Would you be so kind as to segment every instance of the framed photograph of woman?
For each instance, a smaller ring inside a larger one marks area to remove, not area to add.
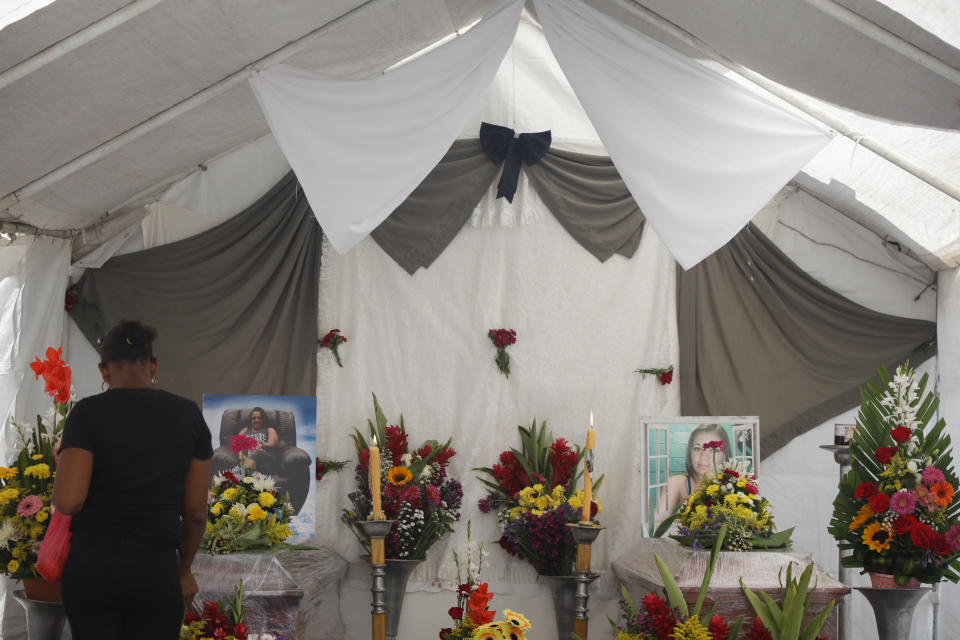
[[[735,460],[752,473],[757,474],[759,455],[759,422],[756,416],[687,416],[683,417],[641,417],[640,446],[642,464],[641,473],[644,508],[642,512],[648,535],[652,535],[661,522],[679,510],[704,477],[708,477],[727,460]]]

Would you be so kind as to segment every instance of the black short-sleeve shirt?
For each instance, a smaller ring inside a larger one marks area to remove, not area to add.
[[[66,418],[61,448],[81,448],[93,452],[93,470],[87,497],[81,510],[72,520],[71,531],[137,538],[156,543],[176,545],[180,541],[182,504],[185,479],[191,459],[208,459],[212,457],[211,434],[196,403],[160,389],[130,389],[114,389],[80,400]]]

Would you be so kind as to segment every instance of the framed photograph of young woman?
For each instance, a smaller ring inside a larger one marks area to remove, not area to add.
[[[680,509],[705,476],[710,477],[725,461],[734,460],[743,464],[752,473],[757,474],[759,457],[759,422],[756,416],[686,416],[682,417],[641,417],[640,441],[643,506],[642,511],[647,533],[651,535],[665,519]]]

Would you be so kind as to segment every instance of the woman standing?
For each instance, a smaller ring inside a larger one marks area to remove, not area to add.
[[[152,387],[158,366],[151,347],[157,331],[136,321],[122,321],[99,340],[100,373],[108,390],[79,401],[66,419],[54,489],[54,507],[73,518],[71,549],[63,574],[63,601],[75,640],[114,638],[177,639],[185,605],[191,602],[198,589],[190,568],[206,524],[206,501],[212,452],[210,432],[195,402]]]

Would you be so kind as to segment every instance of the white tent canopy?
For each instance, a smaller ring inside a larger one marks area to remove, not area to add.
[[[43,238],[45,234],[72,238],[74,265],[95,267],[114,254],[173,241],[215,224],[251,203],[289,168],[247,83],[251,66],[282,64],[343,79],[370,79],[420,50],[471,26],[496,3],[491,0],[224,2],[196,3],[183,0],[58,0],[0,30],[0,126],[5,142],[0,152],[0,230],[20,235],[12,246],[0,248],[0,294],[15,331],[0,333],[0,376],[25,377],[25,360],[67,332],[61,319],[18,343],[22,323],[55,316],[66,277],[67,243]],[[951,15],[949,2],[908,3],[910,9],[871,0],[675,3],[668,0],[588,0],[589,5],[757,91],[756,86],[649,22],[648,9],[704,42],[721,55],[776,82],[813,109],[819,109],[926,170],[926,178],[960,185],[959,34],[923,24],[929,15]],[[845,136],[837,136],[753,219],[778,246],[822,283],[867,307],[898,315],[939,321],[941,354],[926,369],[939,374],[944,414],[956,435],[960,419],[958,363],[960,339],[950,333],[960,314],[958,201],[948,194]],[[606,154],[532,17],[524,19],[493,83],[460,135],[475,136],[481,120],[506,125],[520,132],[553,128],[557,147]],[[806,452],[832,436],[832,421],[796,440],[760,465],[765,492],[779,505],[778,525],[800,525],[794,541],[830,570],[836,569],[835,547],[825,531],[837,468],[827,453],[813,460]],[[464,232],[430,272],[395,281],[427,297],[432,282],[470,251],[483,254],[516,246],[542,232],[560,247],[565,239],[523,176],[513,207],[487,193]],[[388,258],[368,239],[342,258],[325,246],[325,267],[346,283],[374,268],[392,274]],[[633,396],[630,401],[653,412],[677,412],[680,397],[674,386],[663,396]],[[68,352],[77,371],[92,370],[93,353],[71,323]],[[0,377],[0,401],[16,401],[16,415],[27,415],[42,404]],[[645,232],[645,268],[658,269],[669,263],[655,234]],[[449,593],[410,601],[427,616],[446,609]],[[362,619],[367,605],[361,588],[342,612]],[[929,637],[929,606],[915,625],[914,637]],[[956,612],[942,612],[940,638],[957,625]],[[655,348],[673,349],[668,317]],[[81,396],[99,391],[99,383],[76,376]],[[503,415],[504,428],[533,417],[527,407],[517,406],[524,418]],[[347,308],[341,292],[325,292],[331,308]],[[398,397],[392,407],[414,415],[420,410]],[[603,266],[627,273],[640,267],[617,261]],[[532,600],[525,603],[543,619],[551,609]],[[363,382],[379,386],[391,382],[367,371]],[[861,600],[856,616],[870,628],[870,614]],[[535,597],[539,592],[518,587],[511,598]],[[657,302],[669,308],[673,299],[657,289]],[[597,603],[598,622],[615,608]],[[939,271],[939,291],[923,290]],[[942,598],[956,597],[956,588],[948,586]],[[342,488],[327,479],[326,492]],[[6,299],[23,300],[9,310]]]

